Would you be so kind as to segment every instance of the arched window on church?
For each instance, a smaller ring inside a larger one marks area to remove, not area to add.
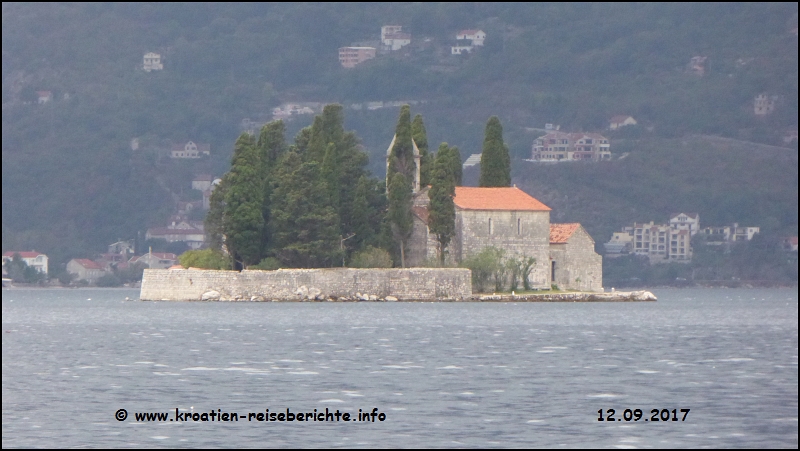
[[[491,218],[489,218],[489,223],[488,221],[489,229],[489,234],[492,235],[493,235],[493,223]]]
[[[521,218],[518,218],[517,221],[517,231],[518,235],[521,235],[522,230],[521,223]]]

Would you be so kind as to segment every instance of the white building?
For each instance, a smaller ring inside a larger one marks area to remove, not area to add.
[[[611,118],[609,122],[609,128],[612,130],[616,130],[622,127],[630,125],[637,125],[637,121],[631,116],[625,115],[618,115]]]
[[[19,254],[22,260],[27,266],[35,268],[39,273],[48,274],[48,258],[45,254],[35,251],[8,251],[3,254],[2,258],[3,266],[7,263],[13,260],[14,254]]]
[[[187,143],[174,145],[171,150],[171,158],[181,159],[194,158],[199,158],[203,155],[210,155],[210,144],[199,143],[197,144],[189,140]]]
[[[212,175],[206,174],[199,174],[193,178],[192,183],[192,189],[195,190],[203,191],[211,189],[214,179]]]
[[[96,283],[99,278],[106,274],[105,269],[100,264],[88,259],[72,259],[67,264],[66,269],[68,273],[75,275],[76,280],[84,280],[89,283],[92,284]]]
[[[469,29],[467,30],[462,30],[457,33],[456,38],[458,40],[468,40],[472,42],[472,46],[483,46],[486,38],[486,33],[481,30],[475,30]]]
[[[451,49],[451,54],[456,55],[460,55],[464,53],[471,53],[473,49],[473,46],[469,45],[458,45],[456,46],[452,46]]]
[[[411,35],[407,33],[402,33],[402,26],[396,25],[385,25],[381,27],[381,41],[383,45],[389,48],[389,50],[394,51],[398,50],[404,46],[410,44],[411,40]]]
[[[676,213],[671,215],[669,221],[670,227],[676,230],[688,230],[693,237],[700,229],[699,224],[699,213]]]
[[[611,156],[609,139],[597,133],[569,133],[557,131],[553,131],[534,140],[531,160],[538,162],[581,161],[597,161],[610,160]]]
[[[144,55],[143,60],[143,70],[147,72],[154,70],[163,70],[163,65],[161,62],[161,55],[151,52],[149,52]]]
[[[482,158],[482,153],[477,153],[479,154],[471,154],[464,163],[463,162],[462,168],[466,169],[465,168],[473,166],[480,164],[481,156]]]

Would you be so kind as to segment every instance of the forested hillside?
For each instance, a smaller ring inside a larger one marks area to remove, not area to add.
[[[765,223],[787,233],[797,228],[797,160],[788,160],[755,157],[745,149],[734,151],[696,141],[683,145],[682,138],[702,133],[782,146],[785,131],[798,128],[797,4],[564,4],[560,3],[156,4],[64,4],[4,3],[2,7],[2,249],[35,249],[51,254],[55,262],[100,251],[113,240],[131,238],[150,226],[163,225],[194,174],[226,172],[243,118],[268,119],[272,108],[284,102],[352,103],[369,101],[418,100],[411,112],[423,114],[432,149],[443,141],[459,147],[464,157],[480,151],[484,124],[491,114],[500,117],[512,158],[528,158],[535,133],[525,129],[554,122],[564,130],[603,131],[614,114],[633,115],[641,125],[611,140],[626,138],[627,159],[596,166],[548,167],[514,164],[514,181],[558,208],[558,219],[579,219],[599,241],[630,219],[659,220],[671,210],[699,210],[708,220]],[[383,177],[385,151],[393,132],[398,109],[356,110],[345,108],[345,125],[361,139],[374,176]],[[349,69],[340,67],[337,48],[379,38],[381,25],[397,24],[412,35],[412,45]],[[195,162],[166,160],[155,149],[189,140],[211,144],[211,156]],[[487,32],[486,45],[470,55],[449,55],[457,30],[477,27]],[[753,115],[753,97],[762,93],[777,97],[774,113],[762,118]],[[142,56],[150,51],[162,54],[164,71],[142,72]],[[686,67],[694,56],[706,57],[702,76]],[[287,137],[310,123],[310,118],[287,122]],[[53,92],[53,101],[38,105],[37,90]],[[134,137],[143,143],[138,151],[130,148]]]

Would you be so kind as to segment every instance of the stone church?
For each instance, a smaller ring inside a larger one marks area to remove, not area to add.
[[[537,260],[529,276],[532,287],[538,289],[548,289],[554,284],[563,290],[602,291],[602,257],[594,251],[595,242],[579,223],[550,224],[550,208],[515,186],[490,188],[470,187],[455,187],[456,233],[449,246],[447,259],[456,264],[490,246],[505,249],[506,255],[533,257]],[[429,187],[420,187],[419,173],[417,169],[413,186],[413,231],[408,243],[407,262],[409,266],[420,266],[423,262],[437,259],[437,240],[428,227]],[[419,150],[414,143],[414,155],[419,169]],[[392,146],[387,151],[387,160]]]

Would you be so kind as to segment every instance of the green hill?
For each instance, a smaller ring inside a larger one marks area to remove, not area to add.
[[[175,207],[173,195],[185,196],[193,173],[223,174],[243,118],[262,120],[281,102],[295,101],[352,103],[382,100],[420,100],[412,112],[424,114],[430,143],[445,141],[460,148],[463,156],[479,152],[486,118],[499,115],[513,157],[527,159],[534,136],[526,128],[560,123],[562,130],[603,130],[612,115],[631,114],[643,125],[627,159],[595,167],[531,168],[529,182],[523,177],[530,165],[515,164],[517,184],[542,192],[568,218],[580,219],[599,240],[621,224],[633,219],[660,219],[672,209],[698,210],[711,221],[776,219],[779,228],[797,228],[797,162],[785,166],[767,158],[730,157],[727,149],[689,143],[687,152],[679,139],[697,132],[778,145],[787,129],[797,129],[797,4],[570,4],[548,3],[172,4],[62,4],[4,3],[2,38],[2,225],[3,249],[35,249],[49,253],[56,263],[102,250],[106,244],[164,223]],[[397,108],[346,110],[346,125],[357,132],[371,158],[370,169],[382,177],[384,153],[392,134]],[[379,38],[381,24],[401,24],[412,36],[412,45],[347,70],[337,62],[338,47]],[[160,158],[157,149],[189,140],[211,144],[212,157],[196,162],[176,162]],[[486,45],[470,55],[449,55],[457,30],[477,27],[487,32]],[[734,172],[746,182],[688,178],[682,161],[701,166],[709,173]],[[774,113],[760,120],[753,116],[753,96],[762,93],[778,96]],[[164,70],[147,73],[138,68],[148,50],[163,55]],[[707,56],[702,77],[686,68],[693,56]],[[53,101],[39,106],[36,91],[53,91]],[[311,119],[290,121],[289,137]],[[139,152],[129,148],[134,137],[142,142]],[[612,200],[596,201],[595,191]]]

